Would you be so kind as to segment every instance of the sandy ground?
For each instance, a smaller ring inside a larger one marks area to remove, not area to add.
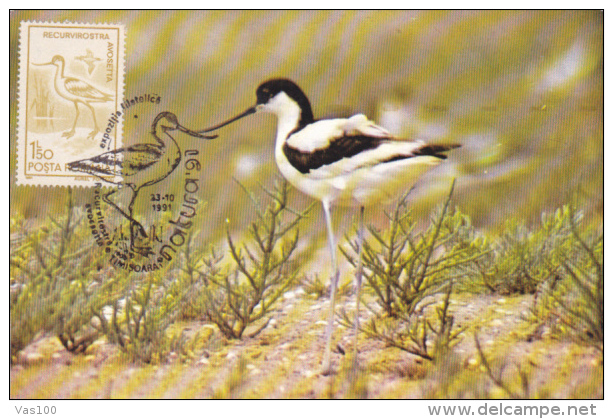
[[[334,337],[335,351],[332,358],[335,374],[326,377],[320,373],[320,360],[324,345],[323,334],[328,312],[328,300],[291,292],[280,304],[268,326],[257,337],[234,341],[220,340],[214,349],[195,355],[194,359],[180,360],[174,354],[162,365],[141,365],[126,362],[114,346],[99,342],[85,355],[73,355],[64,350],[55,337],[41,336],[27,348],[10,372],[10,398],[209,398],[213,397],[252,398],[335,398],[350,397],[348,371],[353,345],[353,332],[337,324]],[[462,339],[449,357],[434,363],[393,348],[386,348],[383,343],[361,337],[359,343],[360,376],[369,398],[424,398],[447,397],[458,398],[509,397],[485,375],[476,350],[473,335],[476,330],[482,347],[495,372],[503,368],[502,376],[514,391],[523,396],[519,372],[524,370],[529,378],[529,396],[551,398],[598,397],[602,395],[602,356],[597,350],[565,340],[554,339],[545,332],[534,337],[534,326],[525,320],[532,300],[531,296],[505,297],[490,295],[461,294],[453,298],[451,307],[458,326],[467,327]],[[353,296],[342,296],[339,305],[350,312],[356,307]],[[210,325],[195,322],[186,326],[194,331]],[[364,310],[363,321],[369,316]],[[220,338],[215,333],[211,339]]]

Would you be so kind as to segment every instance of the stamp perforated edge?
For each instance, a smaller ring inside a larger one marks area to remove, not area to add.
[[[87,188],[94,187],[96,182],[92,180],[89,184],[78,183],[72,184],[68,181],[55,184],[43,183],[36,182],[36,179],[25,179],[20,175],[19,164],[23,164],[20,155],[20,150],[21,142],[25,140],[25,123],[24,119],[27,115],[21,115],[21,110],[22,106],[28,106],[25,102],[27,85],[27,80],[22,80],[22,69],[25,59],[27,62],[28,45],[25,41],[29,25],[43,25],[118,28],[120,33],[118,47],[119,50],[117,56],[119,61],[117,74],[119,90],[121,94],[121,102],[125,97],[126,45],[126,36],[125,25],[121,23],[101,23],[79,22],[63,21],[65,22],[41,21],[35,21],[26,20],[20,21],[18,41],[17,98],[17,107],[16,114],[17,124],[15,150],[15,174],[16,184],[20,186],[53,187],[64,187],[66,186]],[[123,146],[123,120],[121,117],[117,125],[117,137],[116,141],[117,147]]]

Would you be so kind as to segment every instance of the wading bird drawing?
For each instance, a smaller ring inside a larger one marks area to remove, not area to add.
[[[103,196],[103,201],[115,208],[120,214],[130,222],[130,238],[131,250],[146,256],[150,253],[150,247],[141,247],[134,245],[138,234],[145,238],[147,237],[145,229],[133,216],[133,206],[138,194],[141,189],[158,183],[165,179],[174,171],[181,161],[182,153],[175,139],[169,133],[178,130],[196,138],[209,139],[216,138],[216,135],[206,135],[190,130],[179,124],[177,117],[171,112],[161,112],[155,118],[152,125],[151,134],[157,143],[141,143],[107,152],[91,158],[75,161],[68,164],[70,170],[93,175],[108,183],[118,185],[120,190],[126,188],[130,194],[129,204],[126,211],[109,199],[119,189],[115,189]],[[115,181],[118,176],[121,180]]]
[[[80,56],[75,57],[76,60],[83,61],[87,66],[88,70],[88,74],[91,75],[96,66],[96,62],[101,60],[100,58],[94,57],[93,53],[90,49],[86,49],[86,55]]]
[[[94,130],[90,132],[87,138],[92,139],[100,132],[95,115],[95,111],[91,104],[106,102],[113,100],[113,96],[100,90],[88,83],[80,79],[73,77],[68,77],[64,75],[65,61],[63,57],[59,55],[55,55],[49,63],[33,64],[34,66],[43,66],[52,65],[56,67],[56,72],[54,78],[54,88],[57,94],[64,99],[73,102],[76,113],[73,124],[72,129],[62,134],[63,137],[70,138],[74,136],[76,124],[80,114],[78,105],[81,104],[87,107],[91,112],[94,124]]]
[[[204,133],[211,132],[246,116],[258,112],[271,112],[278,118],[275,151],[275,160],[283,176],[297,189],[321,202],[325,217],[333,275],[331,285],[329,318],[325,333],[325,348],[322,363],[322,373],[326,375],[332,372],[331,363],[331,340],[334,326],[336,292],[339,275],[336,257],[336,245],[331,220],[331,208],[333,204],[359,207],[359,258],[356,279],[355,357],[357,361],[357,335],[359,327],[359,307],[362,276],[362,245],[364,237],[364,207],[370,204],[380,203],[394,199],[398,190],[411,188],[422,174],[446,159],[446,152],[460,145],[432,145],[419,141],[409,141],[397,139],[385,129],[375,124],[361,113],[348,118],[315,120],[308,98],[294,82],[286,79],[274,79],[262,83],[256,90],[257,103],[239,115],[220,124],[199,132]]]

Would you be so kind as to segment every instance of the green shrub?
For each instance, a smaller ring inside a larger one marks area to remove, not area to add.
[[[319,299],[328,294],[329,289],[321,279],[318,274],[314,274],[314,277],[309,276],[305,275],[300,281],[300,285],[301,284],[306,294],[315,296],[316,299]]]
[[[496,248],[496,258],[492,266],[492,273],[493,279],[489,281],[490,287],[502,294],[518,294],[534,293],[540,283],[550,276],[548,259],[550,255],[548,243],[549,238],[543,228],[531,233],[523,223],[518,223],[513,220],[506,223],[505,230],[499,239]]]
[[[518,365],[516,365],[517,377],[521,384],[521,393],[513,390],[508,380],[505,380],[503,376],[507,365],[503,363],[496,367],[492,366],[485,355],[481,347],[477,334],[474,335],[475,344],[480,361],[480,363],[483,367],[488,378],[492,381],[494,385],[500,389],[511,399],[527,399],[531,398],[530,377],[528,373]]]
[[[305,216],[307,211],[297,212],[287,207],[288,185],[285,181],[280,184],[276,184],[273,191],[264,190],[272,201],[264,208],[255,196],[245,189],[254,205],[256,218],[250,225],[247,233],[249,240],[241,246],[236,245],[231,236],[228,223],[226,227],[229,250],[234,266],[229,272],[217,268],[218,258],[198,261],[207,269],[189,269],[190,275],[196,275],[209,285],[201,287],[198,304],[205,314],[207,319],[216,324],[222,333],[229,338],[240,339],[247,327],[261,320],[267,319],[251,336],[255,335],[265,327],[269,319],[268,315],[281,295],[296,283],[299,271],[292,260],[298,241],[297,223]]]
[[[567,210],[563,209],[550,214],[543,213],[540,225],[532,230],[528,229],[525,223],[514,220],[508,220],[505,224],[505,229],[501,235],[492,240],[492,251],[488,256],[472,267],[472,274],[484,286],[491,291],[502,294],[534,294],[543,283],[562,274],[563,269],[556,255],[571,251],[572,233],[569,222],[569,214]]]
[[[176,318],[183,297],[182,284],[174,280],[171,267],[145,276],[107,267],[107,255],[99,250],[90,239],[90,232],[79,209],[74,207],[70,188],[65,214],[57,218],[49,217],[49,221],[15,242],[11,249],[11,281],[12,287],[10,307],[11,339],[11,357],[21,350],[40,332],[50,332],[55,334],[66,349],[75,353],[81,353],[101,335],[105,335],[110,343],[115,343],[134,360],[149,362],[161,359],[168,353],[169,342],[165,331]]]
[[[105,316],[99,316],[98,329],[105,334],[110,342],[117,344],[124,353],[133,361],[148,363],[157,363],[166,361],[170,352],[175,352],[183,358],[194,356],[195,342],[199,339],[199,335],[189,338],[182,329],[171,331],[171,326],[180,319],[185,318],[186,311],[193,307],[193,293],[197,288],[197,284],[176,267],[184,264],[180,258],[173,263],[146,275],[130,274],[119,272],[117,282],[124,285],[116,295]],[[191,250],[188,244],[192,242],[191,238],[183,251],[189,253]]]
[[[449,298],[453,289],[453,283],[464,279],[468,274],[467,266],[473,264],[489,252],[482,239],[474,234],[469,218],[457,209],[450,210],[449,205],[453,189],[453,185],[444,204],[435,209],[424,232],[415,233],[415,225],[408,207],[406,194],[398,203],[392,213],[385,212],[391,226],[385,231],[381,232],[369,225],[368,230],[373,239],[364,239],[363,251],[364,277],[366,281],[365,289],[374,295],[378,309],[365,304],[376,316],[359,329],[369,337],[384,341],[388,345],[427,359],[433,359],[436,352],[453,345],[462,330],[453,330],[453,316],[449,314]],[[343,254],[353,266],[357,266],[358,241],[348,239],[353,254],[342,248]],[[427,308],[437,303],[437,296],[443,294],[444,298],[434,310],[434,319],[427,315]],[[352,321],[346,312],[341,317],[346,324],[352,325]]]
[[[164,361],[170,352],[188,353],[194,342],[183,333],[169,333],[170,326],[179,319],[203,318],[214,322],[226,337],[240,338],[247,326],[265,318],[281,295],[295,283],[298,272],[291,259],[298,242],[297,222],[305,215],[287,208],[288,185],[284,183],[268,193],[273,201],[265,208],[261,207],[254,196],[249,194],[256,205],[256,218],[248,230],[251,242],[239,248],[228,233],[227,238],[234,266],[230,273],[221,264],[221,257],[205,246],[195,247],[194,235],[190,237],[173,263],[146,275],[105,267],[104,254],[90,244],[88,226],[82,222],[80,211],[73,205],[70,189],[66,213],[29,233],[22,218],[14,217],[11,222],[10,280],[11,360],[41,331],[53,332],[68,350],[78,353],[102,335],[128,355],[131,360],[149,363]]]
[[[106,290],[109,280],[100,271],[102,255],[94,249],[92,245],[86,245],[89,232],[78,209],[73,206],[72,193],[68,188],[68,197],[65,215],[56,218],[52,217],[38,228],[28,231],[18,218],[10,224],[13,229],[10,253],[10,280],[11,284],[10,303],[10,342],[12,358],[29,343],[40,332],[54,332],[68,351],[81,352],[96,339],[98,333],[90,325],[93,314],[99,312],[108,301]]]
[[[532,309],[532,320],[539,324],[548,324],[556,333],[567,334],[580,341],[591,344],[602,351],[604,335],[604,275],[603,232],[591,230],[581,232],[582,214],[572,206],[564,206],[553,214],[543,216],[544,224],[553,226],[552,229],[565,232],[563,241],[560,237],[552,248],[551,264],[556,273],[541,287],[535,298],[535,303]]]

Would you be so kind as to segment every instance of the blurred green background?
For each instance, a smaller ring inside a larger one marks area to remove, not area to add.
[[[10,208],[29,218],[41,218],[64,207],[65,189],[15,186],[18,46],[18,29],[20,20],[124,23],[126,30],[125,97],[148,93],[162,96],[161,104],[135,109],[138,118],[129,112],[124,127],[124,144],[151,141],[149,127],[157,112],[168,110],[176,113],[183,125],[199,130],[234,115],[255,103],[255,87],[271,77],[287,77],[298,83],[310,98],[316,118],[363,113],[402,137],[464,145],[453,156],[425,177],[412,194],[412,202],[419,216],[425,215],[446,194],[453,176],[458,178],[454,200],[481,227],[495,229],[512,215],[533,222],[543,213],[566,203],[574,192],[580,191],[588,217],[602,219],[603,203],[603,13],[599,11],[311,11],[109,12],[11,11],[10,16]],[[205,143],[186,136],[177,139],[184,149],[198,148],[202,165],[199,197],[208,202],[200,230],[215,241],[223,232],[223,222],[228,217],[238,228],[251,219],[249,200],[232,178],[255,190],[259,182],[269,186],[279,174],[274,161],[275,117],[258,114],[225,128],[218,139]],[[178,172],[159,185],[159,190],[181,191],[183,175]],[[339,209],[334,216],[339,230],[347,227],[355,211]],[[310,201],[295,190],[290,201],[297,207],[305,207]],[[78,189],[77,203],[91,200],[91,190]],[[145,196],[134,210],[144,212],[151,206]],[[309,221],[322,226],[322,217],[318,208]],[[378,209],[368,214],[374,222],[382,215]],[[323,239],[322,228],[307,235]]]

